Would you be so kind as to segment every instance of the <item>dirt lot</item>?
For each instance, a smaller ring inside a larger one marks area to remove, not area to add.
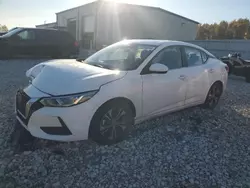
[[[17,89],[26,85],[27,81],[24,75],[26,70],[42,60],[13,60],[9,61],[0,61],[0,187],[27,187],[84,187],[88,188],[97,187],[172,187],[176,188],[214,187],[250,187],[250,85],[241,79],[235,78],[229,79],[228,88],[219,105],[214,111],[204,110],[198,107],[167,115],[163,117],[138,125],[129,139],[112,146],[100,146],[90,141],[85,141],[70,143],[58,143],[41,140],[36,140],[34,147],[24,150],[10,144],[9,139],[15,123],[14,104],[14,96]]]

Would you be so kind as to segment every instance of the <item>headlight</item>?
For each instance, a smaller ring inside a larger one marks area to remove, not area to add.
[[[68,107],[80,104],[87,101],[88,100],[94,96],[98,91],[91,91],[87,92],[79,94],[64,96],[56,97],[44,98],[39,101],[45,106],[50,107]]]

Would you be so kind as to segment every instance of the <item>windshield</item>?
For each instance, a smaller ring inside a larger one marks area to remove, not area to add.
[[[124,43],[118,43],[105,48],[86,59],[84,62],[85,63],[95,66],[97,66],[109,69],[128,70],[133,70],[137,68],[151,53],[156,47],[157,46],[141,44],[130,43],[132,44]]]
[[[14,28],[10,30],[5,34],[1,36],[3,37],[9,37],[13,35],[22,30],[21,28]]]

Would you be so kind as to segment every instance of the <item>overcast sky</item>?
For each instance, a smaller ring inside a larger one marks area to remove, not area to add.
[[[218,22],[222,20],[226,20],[228,21],[239,18],[250,18],[250,0],[182,0],[115,0],[117,1],[152,6],[160,7],[172,12],[176,13],[189,18],[197,21],[201,23],[209,23]],[[94,0],[0,0],[0,24],[9,26],[7,28],[11,28],[15,26],[22,26],[33,27],[40,24],[52,22],[56,21],[56,17],[55,13],[64,10],[88,3]]]

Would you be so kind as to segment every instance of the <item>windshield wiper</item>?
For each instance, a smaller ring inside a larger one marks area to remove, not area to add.
[[[85,58],[77,58],[76,61],[81,62],[85,61]]]
[[[103,66],[104,65],[96,64],[89,64],[91,65],[102,68],[107,68]]]
[[[75,60],[82,63],[87,63],[86,64],[98,67],[106,69],[112,70],[112,68],[106,65],[101,64],[92,62],[91,63],[85,62],[84,61],[86,60],[83,58],[79,58]]]

